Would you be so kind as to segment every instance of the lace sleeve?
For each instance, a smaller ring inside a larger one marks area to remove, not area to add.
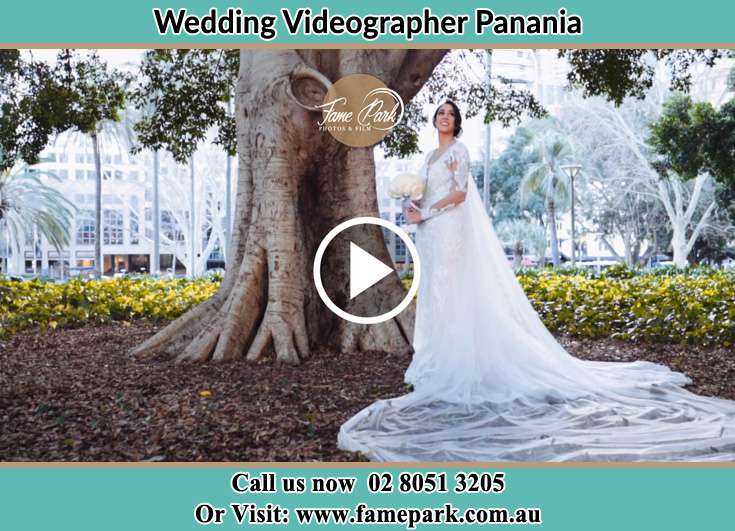
[[[445,162],[452,175],[452,184],[450,194],[460,191],[466,193],[470,176],[470,163],[469,154],[465,145],[457,143],[451,153],[449,153]],[[420,209],[422,220],[426,220],[457,206],[461,201],[457,203],[450,203],[438,208],[430,206]]]
[[[468,181],[470,173],[470,162],[468,150],[464,144],[457,144],[455,149],[449,154],[447,164],[453,175],[453,184],[452,191],[467,191]]]

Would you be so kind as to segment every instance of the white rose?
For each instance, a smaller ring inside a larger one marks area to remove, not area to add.
[[[411,173],[405,173],[397,176],[393,179],[389,188],[389,195],[394,198],[410,198],[414,200],[418,200],[422,197],[424,189],[423,179],[419,175]]]

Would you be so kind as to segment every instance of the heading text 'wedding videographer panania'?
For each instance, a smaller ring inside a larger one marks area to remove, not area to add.
[[[568,13],[563,7],[553,14],[500,14],[485,8],[474,9],[473,14],[454,14],[434,15],[430,8],[424,8],[420,14],[345,15],[331,12],[328,8],[322,8],[317,14],[308,8],[300,8],[294,11],[284,8],[280,9],[280,19],[288,34],[317,37],[346,35],[358,36],[367,41],[372,41],[382,36],[399,36],[410,42],[416,36],[461,36],[473,31],[475,35],[581,35],[583,31],[582,16]],[[279,16],[271,14],[245,14],[241,8],[227,8],[221,15],[217,8],[211,8],[206,15],[193,14],[186,9],[152,9],[157,31],[162,35],[251,35],[268,42],[278,37]]]

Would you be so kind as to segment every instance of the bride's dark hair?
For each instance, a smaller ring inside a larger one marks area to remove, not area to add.
[[[453,108],[455,121],[454,122],[454,136],[457,137],[461,135],[462,129],[461,125],[462,123],[462,117],[460,111],[458,107],[453,101],[447,99],[437,107],[433,116],[432,123],[436,129],[436,118],[438,114],[439,110],[443,105],[448,104]]]

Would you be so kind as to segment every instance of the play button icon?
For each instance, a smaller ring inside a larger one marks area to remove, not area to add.
[[[357,217],[339,224],[330,231],[319,245],[314,259],[313,272],[316,291],[327,307],[341,318],[358,324],[376,324],[394,318],[409,305],[417,294],[420,278],[420,260],[414,243],[406,232],[389,221],[374,217]],[[397,273],[390,264],[387,252],[380,238],[375,237],[376,226],[391,231],[402,240],[411,256],[414,268],[412,281],[407,293],[395,287],[399,281],[396,275],[392,281],[386,278]],[[322,277],[323,260],[325,264],[325,278],[328,282],[328,290],[324,285]],[[373,309],[366,315],[356,315],[367,308]],[[347,273],[350,279],[344,278]]]
[[[381,280],[394,271],[389,267],[354,243],[350,241],[350,299],[354,299],[358,295]]]

